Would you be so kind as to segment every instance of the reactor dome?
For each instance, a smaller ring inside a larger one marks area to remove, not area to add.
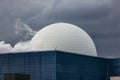
[[[31,43],[31,47],[32,45],[33,50],[42,51],[55,51],[55,50],[59,51],[63,51],[73,53],[87,55],[93,56],[97,56],[96,48],[93,42],[93,41],[87,33],[79,27],[76,26],[68,23],[54,23],[56,24],[52,24],[45,27],[36,33],[36,35],[32,38]]]

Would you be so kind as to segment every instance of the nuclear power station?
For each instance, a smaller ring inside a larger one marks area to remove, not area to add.
[[[36,34],[32,39],[30,43],[33,50],[34,51],[28,52],[10,53],[4,54],[0,54],[0,80],[120,80],[119,75],[120,77],[120,58],[111,58],[113,59],[102,58],[98,57],[97,54],[96,48],[93,41],[87,33],[79,27],[76,26],[71,24],[65,23],[56,23],[47,26],[42,29],[36,33]]]

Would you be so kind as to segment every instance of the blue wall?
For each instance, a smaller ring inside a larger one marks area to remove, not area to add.
[[[57,80],[107,80],[108,78],[107,79],[108,74],[107,65],[107,59],[92,57],[88,56],[84,56],[75,54],[71,54],[67,53],[57,52],[57,58],[56,56],[57,62]]]
[[[27,53],[11,54],[0,54],[0,80],[3,80],[4,76],[4,73],[15,73],[30,74],[31,80],[55,80],[56,77],[55,73],[56,75],[56,57],[55,52],[32,52],[34,53],[30,52],[32,53]]]
[[[108,70],[109,68],[109,76],[120,76],[120,58],[115,58],[117,59],[111,59],[107,60],[109,61],[108,66],[109,64]]]
[[[15,73],[30,74],[31,78],[31,80],[109,80],[109,76],[119,76],[120,74],[120,59],[107,59],[95,57],[88,56],[75,54],[58,51],[47,51],[45,52],[30,52],[26,53],[8,54],[0,54],[0,80],[3,80],[5,72],[6,73]]]

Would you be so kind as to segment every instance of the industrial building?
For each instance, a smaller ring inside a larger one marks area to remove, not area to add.
[[[110,77],[119,76],[120,74],[120,59],[107,59],[95,57],[82,55],[70,53],[58,51],[46,51],[42,52],[30,52],[26,53],[8,54],[0,54],[0,80],[5,80],[5,74],[10,74],[8,73],[17,74],[25,74],[30,76],[30,80],[110,80]],[[11,80],[10,78],[6,80]],[[15,80],[17,80],[16,78]]]
[[[0,54],[0,80],[119,80],[120,72],[120,58],[115,58],[110,59],[97,57],[97,53],[96,48],[92,40],[86,32],[80,28],[75,26],[71,24],[63,23],[56,23],[58,24],[53,24],[46,27],[41,30],[32,38],[31,43],[31,44],[33,51],[29,52],[20,52],[14,53]]]

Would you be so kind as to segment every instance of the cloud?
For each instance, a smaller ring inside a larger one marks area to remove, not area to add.
[[[71,18],[74,19],[80,19],[78,20],[82,19],[87,20],[91,19],[89,20],[101,18],[105,16],[109,15],[110,12],[112,8],[111,4],[112,6],[112,0],[62,0],[60,4],[54,8],[51,12],[54,16],[54,13],[56,17],[58,16],[59,18],[62,17],[65,19]]]
[[[12,48],[12,45],[8,43],[5,43],[5,41],[0,41],[0,53],[11,53],[20,52],[24,52],[33,51],[32,46],[31,48],[31,44],[30,41],[31,43],[30,39],[28,39],[30,40],[27,39],[32,37],[36,34],[37,31],[34,30],[30,28],[27,24],[23,23],[20,19],[17,19],[16,22],[14,29],[15,27],[15,33],[18,37],[22,37],[22,38],[18,40],[21,40],[20,42],[17,42]],[[23,40],[28,40],[27,41],[23,41]]]
[[[6,42],[2,41],[0,43],[0,53],[12,52],[13,47],[9,44],[5,44],[5,43]]]
[[[15,32],[16,36],[17,36],[21,37],[19,36],[24,37],[20,40],[24,40],[22,39],[27,40],[29,39],[35,35],[37,31],[34,30],[30,28],[31,27],[21,21],[22,20],[18,19],[16,21],[15,28]]]
[[[30,41],[26,41],[24,42],[19,42],[16,44],[14,45],[16,46],[14,46],[12,51],[15,52],[22,52],[33,51],[32,47],[31,46]]]
[[[6,53],[11,53],[20,52],[24,52],[33,51],[31,45],[30,46],[30,41],[22,42],[18,42],[17,45],[16,43],[14,47],[11,46],[11,44],[6,43],[3,41],[1,41],[0,44],[0,53],[3,53],[1,54]]]

